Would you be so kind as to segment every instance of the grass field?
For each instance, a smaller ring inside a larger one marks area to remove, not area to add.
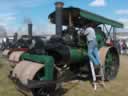
[[[128,96],[128,72],[127,74],[128,70],[128,57],[126,56],[121,56],[121,64],[120,68],[119,73],[116,79],[112,81],[106,83],[106,87],[104,88],[99,87],[97,91],[95,92],[92,88],[92,87],[89,82],[90,81],[83,82],[85,81],[82,81],[74,83],[68,83],[65,85],[65,89],[67,89],[66,94],[65,92],[64,96]],[[9,66],[8,65],[8,61],[5,59],[1,57],[0,60],[0,96],[24,96],[16,90],[15,85],[11,82],[13,81],[9,80],[7,75],[8,75]]]

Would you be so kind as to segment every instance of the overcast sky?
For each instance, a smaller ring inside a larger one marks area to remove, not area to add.
[[[34,23],[36,32],[54,32],[54,27],[50,24],[48,22],[48,17],[47,17],[50,12],[54,11],[54,3],[57,1],[62,1],[65,3],[65,7],[70,6],[80,7],[81,8],[98,14],[121,22],[124,23],[126,28],[128,28],[128,0],[0,0],[0,26],[5,26],[9,32],[11,32],[19,29],[20,30],[24,30],[24,18],[31,18],[32,22]]]

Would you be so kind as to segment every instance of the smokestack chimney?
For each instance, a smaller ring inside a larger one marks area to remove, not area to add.
[[[32,22],[29,22],[28,25],[28,34],[30,38],[31,40],[32,38],[32,26],[33,28]]]
[[[56,20],[56,35],[61,36],[62,34],[62,9],[64,5],[64,3],[62,2],[57,2],[55,3],[56,9],[56,18],[55,16]]]

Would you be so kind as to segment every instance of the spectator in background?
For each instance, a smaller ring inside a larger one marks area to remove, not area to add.
[[[121,54],[121,49],[120,40],[117,40],[116,43],[119,54]]]
[[[124,41],[123,39],[122,44],[123,54],[126,54],[127,47],[125,39]]]

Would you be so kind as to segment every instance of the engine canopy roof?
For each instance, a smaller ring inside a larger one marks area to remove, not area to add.
[[[84,25],[89,23],[93,23],[97,25],[104,24],[110,25],[114,27],[120,28],[124,27],[122,26],[124,25],[116,21],[106,18],[102,16],[100,16],[94,13],[92,13],[88,11],[78,8],[73,7],[69,7],[67,8],[63,8],[62,11],[62,18],[63,18],[62,22],[63,22],[62,24],[66,26],[70,25],[69,24],[69,15],[73,18],[71,19],[74,26],[76,27],[80,27],[84,26]],[[55,11],[51,13],[48,17],[49,18],[51,23],[55,24]]]

